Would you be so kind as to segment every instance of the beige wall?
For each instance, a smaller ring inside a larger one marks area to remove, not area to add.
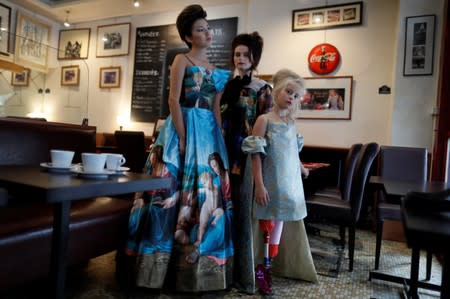
[[[353,103],[351,120],[298,120],[298,130],[304,135],[307,144],[346,147],[355,142],[377,141],[381,144],[389,144],[431,147],[432,125],[431,111],[436,100],[437,68],[442,17],[441,8],[444,0],[364,0],[363,25],[315,31],[291,32],[291,22],[292,10],[309,7],[345,3],[350,2],[346,0],[327,1],[309,0],[246,0],[239,4],[206,8],[210,19],[238,16],[238,32],[259,31],[265,40],[265,47],[259,70],[263,74],[272,74],[282,67],[292,68],[303,76],[316,76],[307,68],[307,57],[310,50],[319,43],[328,42],[337,47],[343,60],[337,70],[329,75],[336,76],[353,75]],[[169,13],[119,18],[78,25],[77,28],[91,28],[89,58],[85,61],[58,61],[54,58],[51,62],[52,68],[46,77],[36,76],[37,80],[52,90],[51,94],[34,96],[16,95],[5,108],[6,114],[25,115],[37,107],[43,106],[49,120],[79,123],[85,117],[89,117],[89,124],[97,126],[98,131],[111,132],[119,128],[115,118],[120,114],[129,115],[130,107],[134,53],[135,31],[136,27],[170,24],[174,23],[178,10]],[[409,15],[437,14],[437,27],[434,75],[430,77],[403,77],[404,18]],[[114,58],[95,58],[97,25],[132,22],[131,48],[129,56]],[[98,89],[99,68],[105,66],[121,66],[123,78],[120,89]],[[79,63],[82,81],[78,88],[60,87],[60,66]],[[151,135],[153,124],[148,123],[128,123],[123,129],[143,130]],[[377,89],[383,85],[391,86],[392,94],[380,96]],[[55,28],[53,35],[53,44],[56,48],[58,33]]]

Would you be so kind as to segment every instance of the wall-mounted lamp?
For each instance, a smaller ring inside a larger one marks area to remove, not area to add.
[[[134,4],[134,8],[135,6],[136,8],[140,6],[140,2],[137,0],[135,0],[133,6]]]
[[[64,24],[65,27],[69,27],[71,26],[68,20],[69,14],[70,14],[70,10],[67,10],[66,13],[66,18]]]

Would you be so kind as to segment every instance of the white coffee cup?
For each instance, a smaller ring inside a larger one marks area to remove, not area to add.
[[[82,153],[82,161],[83,171],[87,173],[100,173],[104,171],[107,156],[106,154],[86,153]]]
[[[59,168],[68,168],[70,167],[75,153],[74,151],[60,150],[52,149],[50,152],[51,159],[51,163],[52,167]]]
[[[119,168],[119,167],[123,165],[126,161],[125,157],[121,154],[107,154],[106,163],[106,168],[109,170],[113,171],[117,171]]]

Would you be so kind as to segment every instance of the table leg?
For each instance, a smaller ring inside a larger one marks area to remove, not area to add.
[[[411,274],[409,286],[408,297],[413,299],[417,299],[419,298],[418,293],[418,281],[419,271],[420,253],[420,249],[416,248],[412,248],[411,265]]]
[[[51,258],[50,273],[53,290],[53,298],[58,299],[64,298],[65,281],[66,271],[66,262],[69,233],[70,214],[71,202],[69,201],[62,201],[54,204],[54,215],[53,226],[52,243]]]
[[[442,267],[441,289],[441,294],[440,298],[444,299],[445,298],[450,298],[450,255],[448,252],[444,255]]]

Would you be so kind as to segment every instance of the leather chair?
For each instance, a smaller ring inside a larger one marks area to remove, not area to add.
[[[427,181],[428,157],[428,153],[426,148],[391,146],[381,146],[379,158],[379,176],[390,179],[409,181]],[[399,198],[387,198],[383,192],[378,192],[377,201],[375,205],[377,223],[376,234],[375,271],[379,269],[380,255],[383,231],[384,219],[401,221],[401,215],[400,202]],[[431,276],[431,253],[427,254],[427,264],[426,279],[429,280]]]
[[[315,195],[308,199],[306,202],[308,214],[307,221],[323,221],[339,225],[340,229],[341,242],[345,245],[345,227],[349,228],[348,246],[349,252],[349,271],[353,271],[354,254],[355,236],[356,224],[359,219],[363,198],[364,192],[369,171],[375,158],[379,151],[379,145],[376,143],[368,143],[363,146],[358,156],[355,171],[352,178],[352,182],[351,191],[348,198],[344,197],[337,198]]]
[[[356,143],[351,146],[346,157],[344,164],[344,168],[341,179],[339,181],[339,186],[335,187],[331,187],[323,189],[315,193],[315,195],[333,197],[338,198],[342,197],[345,198],[349,198],[351,189],[353,175],[358,157],[358,155],[362,147],[362,143]]]
[[[140,131],[115,131],[115,136],[117,148],[117,152],[123,154],[126,159],[124,166],[129,167],[131,172],[136,172],[141,173],[144,167],[146,159],[145,137],[144,132]]]

